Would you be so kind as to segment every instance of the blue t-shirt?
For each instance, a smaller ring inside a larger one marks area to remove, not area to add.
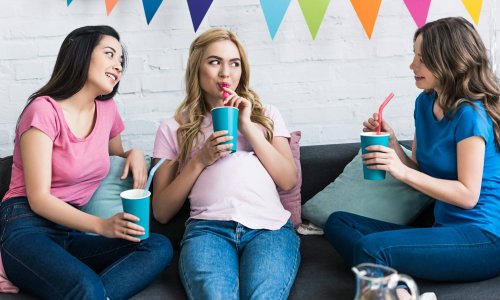
[[[452,226],[466,224],[473,224],[500,237],[500,153],[496,147],[491,119],[487,114],[481,101],[472,101],[476,105],[463,104],[452,117],[446,116],[439,121],[435,117],[433,113],[433,107],[436,94],[421,93],[416,100],[414,113],[416,132],[416,157],[421,171],[433,177],[451,180],[458,180],[457,163],[457,144],[464,139],[474,136],[482,137],[485,142],[485,152],[483,173],[480,196],[476,206],[471,209],[465,209],[440,201],[436,201],[434,213],[435,217],[435,226]]]

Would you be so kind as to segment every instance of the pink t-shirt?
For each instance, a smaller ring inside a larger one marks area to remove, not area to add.
[[[96,99],[96,122],[92,131],[86,138],[79,138],[73,135],[64,118],[62,110],[58,103],[48,96],[35,98],[27,107],[21,117],[16,132],[16,141],[14,149],[12,175],[9,190],[2,200],[14,197],[26,196],[26,191],[23,172],[23,163],[21,157],[19,142],[22,135],[31,128],[36,128],[43,132],[53,141],[51,194],[75,206],[81,206],[87,203],[109,170],[109,153],[108,148],[109,140],[120,134],[125,127],[113,100],[100,101]]]
[[[191,211],[190,217],[195,219],[214,220],[230,220],[238,222],[251,229],[266,229],[275,230],[280,228],[286,223],[290,216],[289,212],[282,207],[275,183],[254,152],[251,146],[240,132],[238,132],[237,152],[220,159],[204,169],[193,186],[189,196]],[[158,129],[155,142],[153,156],[157,158],[175,159],[178,155],[179,149],[176,133],[179,125],[173,117],[164,121]],[[289,138],[290,135],[278,110],[272,106],[265,106],[266,115],[274,121],[274,136],[279,136]],[[207,114],[204,119],[202,125],[202,131],[204,135],[203,143],[213,132],[211,114]]]

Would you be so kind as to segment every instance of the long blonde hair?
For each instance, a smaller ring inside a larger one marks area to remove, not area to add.
[[[199,72],[202,58],[208,46],[214,42],[222,40],[228,40],[234,43],[238,49],[240,54],[242,71],[241,77],[238,85],[235,91],[238,95],[247,99],[252,103],[251,121],[262,125],[265,131],[265,136],[267,140],[271,142],[273,138],[273,131],[274,125],[272,120],[264,115],[264,109],[257,94],[249,88],[250,71],[247,57],[245,52],[243,46],[235,34],[227,30],[218,28],[214,28],[208,30],[196,38],[192,43],[190,47],[189,54],[185,76],[186,92],[186,96],[176,111],[175,115],[175,119],[180,125],[177,131],[177,138],[180,150],[176,160],[179,164],[178,173],[189,158],[191,151],[201,147],[203,142],[201,126],[205,115],[209,112],[209,108],[205,102],[203,92],[200,85]]]
[[[460,16],[441,19],[428,23],[414,33],[414,42],[420,34],[422,38],[421,53],[423,62],[438,80],[440,91],[436,100],[447,116],[453,116],[454,112],[463,104],[473,105],[472,100],[481,100],[488,114],[492,120],[496,145],[500,151],[500,92],[498,80],[491,69],[486,49],[479,35],[472,24]]]

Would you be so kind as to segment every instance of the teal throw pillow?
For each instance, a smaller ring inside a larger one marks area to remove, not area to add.
[[[110,169],[107,175],[103,180],[98,188],[88,203],[82,207],[82,210],[90,214],[103,218],[108,218],[118,213],[123,211],[122,202],[120,196],[121,192],[132,188],[133,182],[131,173],[125,180],[121,180],[120,178],[122,174],[126,159],[118,156],[110,156]],[[149,171],[150,157],[146,156],[146,166]]]
[[[363,180],[362,162],[361,153],[359,153],[345,168],[342,174],[337,177],[335,181],[331,183],[302,206],[302,217],[308,220],[314,224],[323,228],[330,214],[336,211],[344,211],[388,222],[400,224],[410,224],[427,206],[433,202],[431,198],[417,191],[411,187],[395,179],[387,173],[386,180],[377,181],[367,180]],[[411,157],[411,151],[404,149],[407,154]]]

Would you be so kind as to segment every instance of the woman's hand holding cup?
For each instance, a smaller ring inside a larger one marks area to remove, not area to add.
[[[103,236],[110,238],[120,238],[134,242],[140,242],[139,238],[134,236],[141,236],[145,234],[144,228],[136,224],[139,219],[135,216],[131,214],[122,212],[114,215],[110,218],[102,219],[102,224],[101,229],[97,233]]]
[[[233,137],[226,134],[228,133],[226,130],[217,131],[212,133],[203,146],[197,153],[195,157],[204,167],[211,165],[215,162],[220,158],[225,156],[231,153],[231,148],[234,144],[221,144],[221,143],[229,141],[233,139]]]

